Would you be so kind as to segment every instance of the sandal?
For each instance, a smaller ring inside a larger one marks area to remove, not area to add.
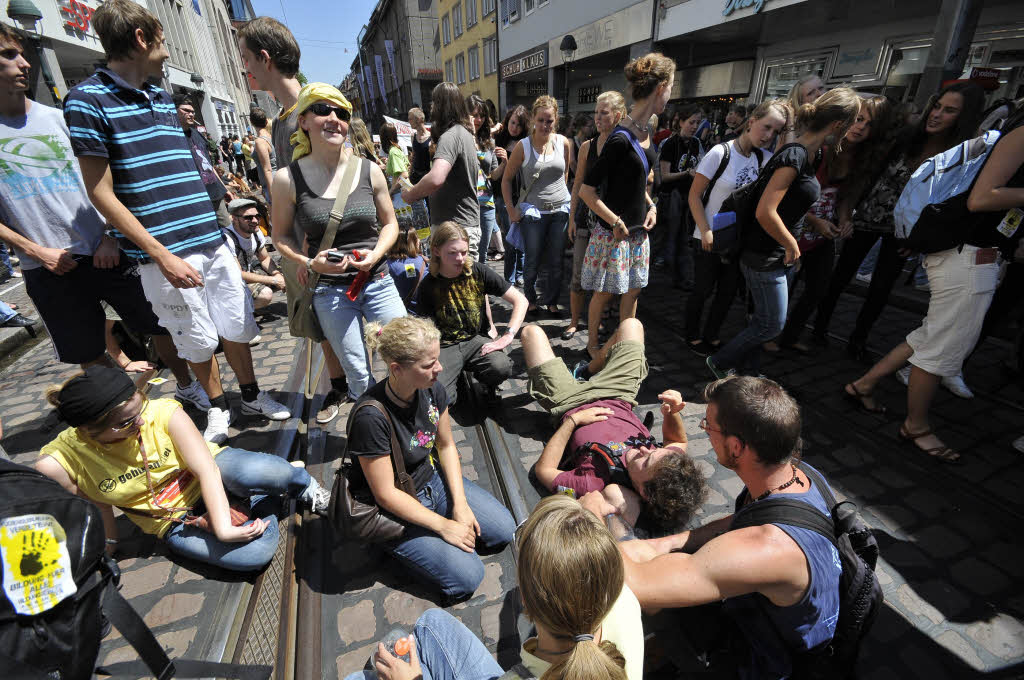
[[[562,340],[571,340],[579,330],[576,326],[569,326],[566,330],[562,332],[560,336]]]
[[[863,400],[871,398],[872,392],[861,393],[853,383],[847,383],[843,390],[844,397],[853,402],[862,410],[867,413],[872,414],[884,415],[887,411],[886,407],[876,403],[873,407],[869,407]]]
[[[933,434],[931,430],[927,430],[917,433],[910,433],[906,428],[905,424],[901,424],[898,433],[899,438],[906,444],[911,446],[917,450],[923,452],[937,461],[949,464],[962,464],[961,454],[947,446],[938,446],[926,449],[917,445],[916,441],[923,437]]]

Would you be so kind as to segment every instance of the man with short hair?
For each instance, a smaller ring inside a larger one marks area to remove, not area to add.
[[[225,206],[230,201],[234,198],[220,179],[216,172],[208,150],[206,139],[197,129],[194,103],[190,98],[180,94],[174,96],[174,102],[177,109],[178,118],[190,148],[196,168],[201,178],[216,212],[218,223],[222,229],[230,227],[231,221]]]
[[[523,327],[522,342],[529,380],[529,395],[559,420],[559,427],[547,443],[533,470],[539,482],[552,492],[570,490],[577,499],[598,491],[632,527],[643,507],[648,507],[656,521],[670,531],[682,528],[706,497],[706,486],[693,461],[686,456],[687,438],[680,413],[685,405],[678,391],[670,390],[658,396],[662,403],[664,444],[657,442],[644,422],[633,411],[640,386],[647,375],[643,326],[636,318],[624,321],[592,361],[570,372],[563,360],[555,357],[544,329],[533,325]]]
[[[729,515],[696,529],[657,539],[619,543],[624,559],[626,581],[646,610],[722,603],[718,621],[729,623],[735,641],[743,645],[746,653],[733,651],[731,659],[742,678],[787,678],[792,676],[794,657],[832,641],[839,612],[841,563],[837,549],[829,539],[811,530],[782,523],[753,526],[731,530],[735,515]],[[735,472],[745,485],[749,507],[769,498],[783,498],[805,503],[831,520],[831,512],[820,491],[794,463],[800,451],[801,414],[797,402],[772,380],[755,377],[731,377],[709,384],[703,394],[709,406],[700,426],[707,433],[719,464]],[[713,614],[704,607],[694,619],[694,636],[716,627]],[[601,517],[616,512],[595,495],[585,498],[583,504]]]
[[[285,280],[267,251],[266,240],[259,226],[260,215],[255,200],[239,198],[230,202],[227,209],[232,218],[231,226],[223,230],[226,242],[238,261],[242,274],[242,279],[246,284],[252,295],[254,310],[258,311],[271,303],[275,290],[284,290],[286,286]]]
[[[160,76],[168,53],[159,19],[131,0],[108,0],[95,11],[92,22],[106,53],[108,64],[68,92],[64,113],[90,199],[112,225],[127,255],[138,260],[143,288],[163,326],[169,330],[180,355],[188,361],[212,401],[204,437],[219,444],[227,439],[231,416],[214,353],[221,339],[225,356],[237,375],[242,396],[242,412],[280,420],[290,417],[289,409],[258,388],[248,342],[259,333],[252,315],[252,301],[218,225],[214,211],[179,124],[176,109],[168,93],[146,81]]]
[[[29,66],[17,34],[0,23],[0,148],[17,150],[18,156],[4,154],[0,159],[0,237],[20,252],[26,288],[46,326],[59,361],[87,366],[98,363],[116,364],[106,352],[104,301],[119,313],[123,323],[138,333],[152,335],[156,351],[178,380],[176,397],[205,411],[211,404],[199,383],[192,380],[186,363],[179,358],[167,330],[161,327],[145,297],[134,263],[121,256],[116,239],[104,234],[105,222],[88,200],[75,153],[61,111],[27,99]]]
[[[238,31],[238,46],[244,66],[260,88],[270,91],[283,109],[272,123],[270,140],[278,168],[291,164],[294,146],[290,140],[298,125],[297,98],[302,87],[297,79],[301,53],[297,42],[288,28],[274,18],[262,16],[245,23]],[[328,341],[324,340],[321,344],[331,387],[315,420],[320,424],[330,423],[338,415],[340,406],[348,399],[348,385],[341,362]],[[267,177],[266,192],[270,190],[272,174]]]

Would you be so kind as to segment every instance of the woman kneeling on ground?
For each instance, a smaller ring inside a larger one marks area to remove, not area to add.
[[[122,370],[98,365],[47,392],[47,400],[70,427],[43,448],[35,468],[59,483],[67,490],[95,502],[102,511],[109,553],[115,552],[119,535],[111,506],[117,506],[144,532],[163,539],[171,553],[233,571],[258,571],[272,559],[278,540],[277,514],[281,494],[298,498],[316,513],[325,513],[330,495],[302,468],[294,467],[281,457],[208,443],[175,399],[147,399]],[[250,518],[236,527],[239,508]],[[228,494],[242,501],[230,508]]]
[[[410,664],[396,658],[380,644],[374,658],[376,674],[381,680],[411,680],[417,676],[437,680],[453,680],[457,678],[517,680],[523,679],[562,680],[566,678],[599,678],[607,680],[642,680],[644,644],[639,602],[624,582],[624,571],[615,540],[599,519],[575,501],[563,494],[542,499],[516,534],[519,550],[517,581],[524,612],[536,628],[536,636],[525,641],[521,649],[521,662],[504,673],[482,642],[462,623],[443,610],[430,609],[418,619],[411,637]],[[373,671],[358,671],[345,680],[374,679]]]
[[[411,317],[396,318],[384,326],[372,322],[365,327],[367,348],[381,356],[389,368],[388,379],[371,387],[354,407],[355,419],[349,428],[348,453],[359,461],[350,478],[353,489],[368,485],[378,506],[403,522],[407,527],[402,537],[381,546],[406,565],[420,579],[441,590],[446,600],[457,601],[471,596],[484,577],[484,566],[475,550],[477,543],[491,551],[511,542],[516,523],[505,507],[487,492],[464,478],[451,429],[446,390],[436,379],[441,372],[439,332],[429,320]],[[392,426],[402,451],[405,467],[415,486],[415,498],[396,487],[391,458]],[[377,400],[387,411],[387,416],[375,408],[359,408],[366,399]]]

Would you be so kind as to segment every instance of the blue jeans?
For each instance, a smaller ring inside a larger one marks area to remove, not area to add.
[[[514,284],[523,276],[525,263],[525,254],[506,242],[506,251],[504,261],[504,278]],[[507,234],[510,224],[505,204],[502,198],[495,196],[495,217],[503,236]]]
[[[13,317],[18,313],[1,300],[0,299],[0,323],[5,322]]]
[[[374,381],[369,369],[368,360],[363,334],[363,318],[385,324],[393,318],[405,316],[407,311],[386,269],[383,276],[378,275],[365,285],[355,301],[349,300],[345,293],[347,285],[319,285],[314,292],[313,307],[324,334],[342,364],[349,387],[349,396],[355,401]]]
[[[750,268],[741,261],[740,268],[746,280],[754,305],[754,311],[749,325],[711,357],[712,362],[723,371],[734,367],[738,372],[754,375],[759,374],[761,344],[778,336],[784,328],[788,306],[790,284],[795,273],[795,267],[778,268],[766,271],[758,271]]]
[[[411,570],[418,579],[439,589],[446,598],[456,600],[471,596],[484,577],[484,566],[476,552],[468,553],[450,544],[434,532],[411,524],[402,539],[381,546]],[[466,499],[480,526],[481,534],[476,540],[487,549],[499,547],[512,541],[515,523],[509,511],[489,493],[464,478],[463,482]],[[425,508],[451,520],[453,509],[445,483],[437,471],[417,494],[417,498]]]
[[[491,233],[497,229],[495,212],[495,208],[480,205],[480,226],[481,232],[478,255],[477,261],[484,263],[486,259]]]
[[[538,303],[535,285],[542,262],[547,274],[545,289],[545,300],[539,302],[540,305],[553,305],[557,303],[561,292],[562,272],[562,255],[565,244],[568,216],[568,212],[556,212],[541,215],[540,219],[524,217],[520,224],[526,248],[524,275],[524,293],[530,305]]]
[[[415,649],[423,675],[423,680],[493,680],[501,676],[504,672],[481,641],[461,622],[443,609],[429,609],[419,617],[412,632],[415,637]],[[348,675],[344,680],[376,680],[377,672],[361,670]]]
[[[877,239],[872,246],[863,260],[858,270],[857,274],[863,276],[871,276],[875,269],[881,245],[881,240]]]
[[[273,455],[226,447],[214,459],[220,472],[223,485],[227,492],[237,497],[249,499],[252,516],[262,518],[268,526],[261,536],[247,543],[223,543],[211,532],[180,523],[174,523],[163,539],[172,552],[190,559],[235,571],[252,571],[261,569],[271,560],[276,549],[279,534],[277,513],[280,507],[280,496],[285,494],[309,502],[311,476],[304,469],[292,466],[284,459]]]
[[[10,260],[9,248],[6,243],[0,241],[0,278],[9,278],[13,271],[13,266]]]

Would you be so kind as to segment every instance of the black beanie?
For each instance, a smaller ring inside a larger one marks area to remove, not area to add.
[[[76,427],[89,423],[131,398],[136,391],[135,384],[122,369],[109,367],[104,365],[93,365],[86,369],[84,375],[78,376],[68,381],[59,393],[60,405],[56,408],[60,417],[71,426]]]

